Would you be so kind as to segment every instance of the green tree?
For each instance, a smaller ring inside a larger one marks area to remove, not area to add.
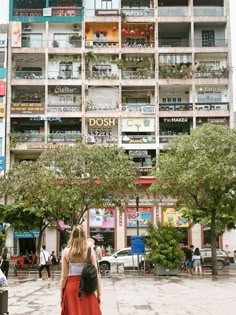
[[[211,244],[213,263],[212,274],[217,275],[216,242],[216,237],[217,233],[222,233],[227,229],[234,228],[236,220],[236,131],[222,126],[208,125],[206,124],[193,131],[191,136],[186,136],[175,138],[165,148],[164,152],[159,154],[157,158],[157,171],[155,171],[156,182],[150,187],[151,191],[156,193],[161,198],[167,198],[171,196],[177,199],[176,207],[182,210],[184,216],[190,218],[193,224],[197,223],[208,224],[211,229]]]
[[[51,208],[59,211],[71,226],[83,223],[87,212],[90,208],[98,208],[111,205],[119,208],[128,202],[129,194],[134,193],[135,187],[133,182],[136,176],[132,161],[130,161],[124,150],[116,146],[94,146],[91,148],[86,147],[83,143],[79,142],[74,146],[64,146],[47,151],[42,154],[39,159],[44,166],[51,169],[53,175],[55,184],[48,201]]]

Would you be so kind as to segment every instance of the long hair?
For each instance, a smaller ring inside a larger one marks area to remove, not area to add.
[[[86,236],[84,229],[82,226],[75,226],[72,231],[71,234],[70,239],[68,243],[69,248],[70,248],[69,252],[71,256],[79,256],[77,255],[83,256],[87,247],[87,243]]]
[[[200,256],[200,252],[199,248],[195,248],[194,255]]]

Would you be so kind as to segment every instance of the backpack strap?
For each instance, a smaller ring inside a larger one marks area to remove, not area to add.
[[[80,278],[80,283],[78,297],[79,295],[80,300],[82,300],[82,292],[84,288],[84,280],[85,268],[83,268]],[[85,264],[89,264],[91,259],[91,247],[88,247],[87,253],[87,257],[85,263]]]
[[[87,253],[87,257],[86,262],[89,263],[91,262],[91,247],[88,247]]]

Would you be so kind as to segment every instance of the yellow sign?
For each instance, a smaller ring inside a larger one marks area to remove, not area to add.
[[[166,223],[171,223],[173,226],[178,227],[189,227],[189,221],[188,219],[183,217],[181,211],[178,211],[174,208],[170,207],[166,207],[164,208],[163,209],[163,222]]]
[[[97,126],[101,127],[102,126],[115,126],[115,119],[113,118],[90,118],[89,121],[89,126]]]
[[[0,104],[0,116],[1,118],[5,117],[5,105],[4,104]]]

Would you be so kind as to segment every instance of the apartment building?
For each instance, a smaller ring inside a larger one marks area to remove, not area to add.
[[[8,57],[8,74],[7,141],[9,149],[6,153],[6,165],[8,170],[14,162],[37,159],[41,152],[52,146],[73,144],[79,136],[89,146],[96,144],[116,144],[123,147],[129,156],[133,158],[140,173],[140,181],[143,185],[144,191],[140,197],[139,206],[141,217],[140,227],[144,232],[148,221],[156,222],[159,218],[167,221],[170,217],[179,220],[180,214],[176,213],[172,202],[167,200],[164,206],[169,209],[165,213],[162,206],[156,206],[152,198],[144,190],[153,181],[150,175],[153,159],[173,137],[190,134],[193,129],[205,123],[219,124],[233,127],[232,79],[229,20],[229,0],[127,0],[10,0],[10,41]],[[106,209],[91,209],[88,219],[89,234],[102,233],[105,237],[109,246],[120,248],[130,244],[130,235],[136,235],[136,209],[135,200],[130,200],[130,206],[123,215]],[[185,242],[191,242],[200,247],[209,242],[207,229],[197,225],[188,233],[186,222],[177,222],[185,236]],[[232,239],[231,234],[227,233],[226,237],[221,239],[221,247],[236,246]],[[57,238],[51,230],[47,239],[56,242]],[[14,248],[20,248],[17,237],[14,241]]]

